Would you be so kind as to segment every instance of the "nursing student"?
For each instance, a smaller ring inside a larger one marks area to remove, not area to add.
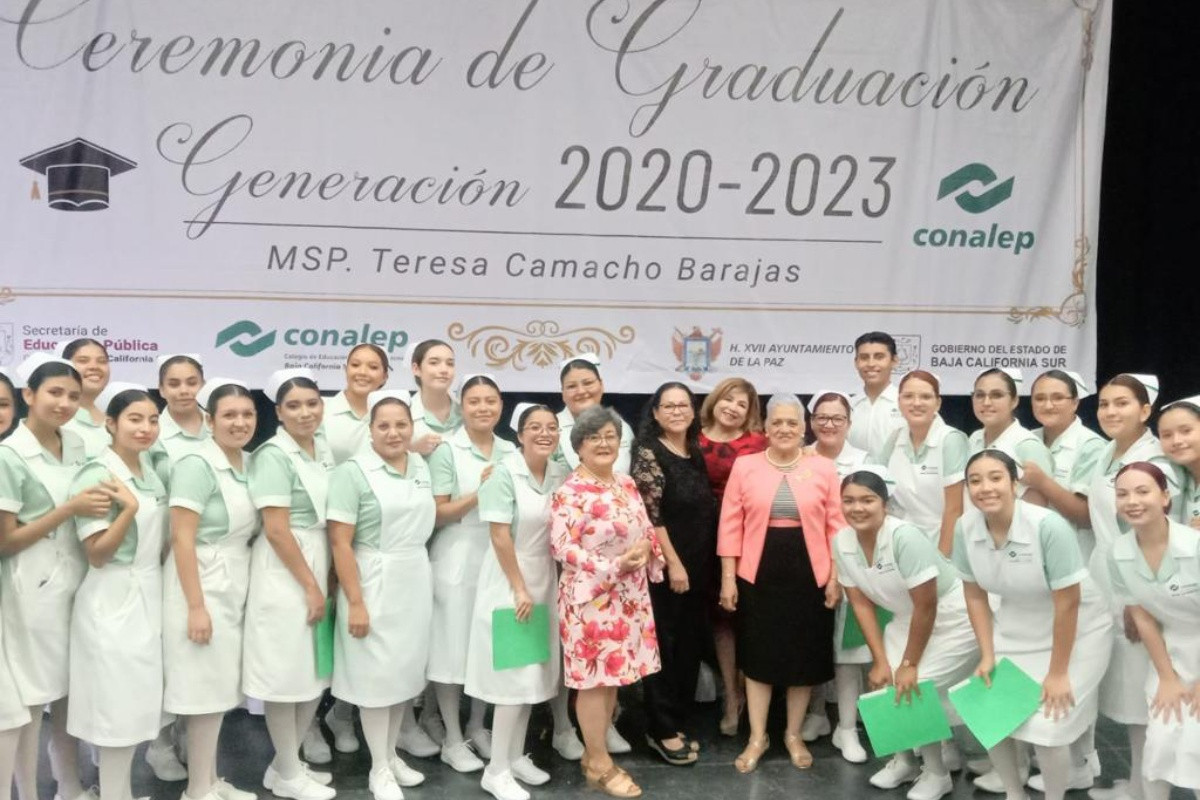
[[[863,392],[852,397],[851,415],[853,422],[848,434],[848,441],[852,446],[870,453],[880,449],[892,431],[900,427],[903,422],[899,409],[897,388],[891,383],[893,372],[899,364],[897,347],[894,337],[880,330],[859,335],[854,344],[854,366],[863,382]]]
[[[1008,800],[1019,800],[1026,796],[1019,760],[1019,741],[1034,746],[1041,769],[1046,800],[1063,800],[1071,771],[1070,747],[1096,719],[1099,686],[1108,666],[1112,622],[1103,598],[1097,592],[1080,551],[1074,529],[1058,513],[1019,499],[1019,468],[1014,458],[1000,449],[986,449],[969,458],[965,477],[970,500],[980,513],[964,514],[956,525],[953,562],[962,580],[969,617],[982,655],[975,672],[988,682],[996,662],[1005,657],[1042,685],[1042,708],[988,753]],[[993,617],[989,594],[1000,601]]]
[[[16,389],[10,377],[0,370],[0,441],[9,434],[16,422]]]
[[[1132,528],[1113,544],[1108,563],[1115,595],[1127,604],[1153,665],[1144,691],[1150,711],[1142,764],[1147,800],[1168,800],[1172,786],[1200,791],[1200,531],[1168,518],[1172,500],[1166,476],[1157,465],[1135,461],[1120,469],[1116,479],[1117,508],[1122,518]]]
[[[382,389],[387,382],[390,371],[390,363],[387,354],[378,346],[364,342],[352,348],[348,353],[344,369],[345,387],[341,392],[326,400],[323,421],[324,432],[336,464],[343,463],[369,444],[368,425],[366,419],[369,393]]]
[[[78,473],[71,485],[73,495],[92,488],[106,492],[112,503],[104,516],[76,515],[74,525],[90,566],[74,598],[70,637],[70,700],[67,726],[70,734],[99,748],[100,800],[127,800],[131,797],[130,772],[135,746],[158,736],[162,711],[163,662],[162,651],[162,556],[168,530],[167,490],[153,468],[150,450],[159,432],[159,409],[144,387],[111,381],[96,399],[106,412],[106,426],[113,442]]]
[[[899,381],[899,404],[904,424],[889,436],[880,450],[873,453],[871,460],[887,467],[895,482],[891,495],[891,514],[922,529],[944,556],[949,556],[952,547],[954,526],[963,509],[963,474],[970,447],[967,436],[944,421],[939,414],[942,402],[939,378],[925,370],[912,370]]]
[[[59,800],[74,800],[85,794],[78,775],[76,739],[68,734],[69,649],[70,621],[73,598],[86,570],[86,560],[70,523],[75,516],[104,516],[113,504],[110,493],[100,486],[70,495],[71,482],[86,458],[83,440],[66,426],[78,409],[83,384],[76,368],[67,361],[34,353],[16,368],[29,414],[0,445],[0,594],[3,605],[3,649],[22,705],[26,706],[32,721],[21,730],[15,773],[20,800],[36,800],[39,738],[43,705],[51,705],[50,761]]]
[[[848,650],[841,647],[848,610],[846,603],[840,603],[835,611],[834,644],[835,677],[832,683],[814,689],[801,730],[803,741],[810,742],[832,732],[832,743],[850,763],[864,763],[868,757],[857,736],[857,699],[862,692],[864,671],[871,658],[868,648],[863,646]],[[833,461],[840,480],[868,462],[868,453],[846,442],[851,422],[851,400],[841,393],[822,390],[814,394],[809,403],[810,438],[817,453]],[[838,729],[833,731],[825,709],[827,694],[833,694],[838,707]]]
[[[253,543],[246,613],[242,680],[244,693],[265,702],[266,727],[276,752],[263,777],[263,785],[277,796],[298,800],[330,800],[337,793],[329,786],[331,774],[307,770],[299,758],[301,739],[310,728],[329,679],[318,677],[314,652],[313,626],[324,617],[330,560],[325,517],[330,473],[334,467],[334,456],[321,430],[324,404],[310,369],[287,369],[274,372],[265,383],[265,394],[275,401],[279,427],[274,436],[255,450],[248,474],[249,494],[262,517],[262,534]]]
[[[1167,456],[1178,468],[1181,486],[1177,507],[1172,509],[1176,519],[1194,528],[1200,528],[1200,394],[1170,403],[1164,406],[1158,422],[1158,432],[1161,446]]]
[[[72,363],[79,372],[82,380],[82,391],[79,408],[74,417],[66,426],[83,439],[88,459],[98,456],[111,441],[106,426],[104,409],[98,407],[96,400],[110,380],[109,355],[104,345],[95,339],[81,338],[60,345],[59,356]]]
[[[1100,388],[1097,416],[1102,432],[1111,439],[1097,461],[1086,491],[1090,521],[1095,543],[1083,541],[1092,576],[1109,602],[1114,621],[1111,661],[1100,694],[1100,713],[1126,727],[1131,747],[1131,781],[1115,781],[1112,790],[1092,789],[1093,796],[1105,800],[1128,796],[1141,800],[1145,797],[1141,762],[1146,729],[1149,717],[1143,689],[1150,671],[1149,657],[1141,642],[1132,614],[1113,590],[1107,565],[1112,545],[1126,529],[1126,524],[1118,518],[1115,483],[1117,472],[1130,462],[1145,461],[1157,464],[1167,478],[1169,491],[1173,498],[1178,495],[1178,483],[1173,468],[1147,424],[1158,394],[1158,378],[1145,374],[1119,374]]]
[[[0,786],[11,788],[18,744],[22,730],[30,721],[29,711],[21,702],[3,647],[3,596],[0,592]],[[15,424],[15,410],[16,390],[8,375],[0,370],[0,441],[8,434]]]
[[[182,456],[197,450],[212,435],[204,420],[204,411],[195,400],[204,383],[203,365],[197,354],[176,354],[162,356],[157,359],[158,371],[158,390],[165,403],[160,416],[159,435],[150,453],[160,478],[166,483],[169,479],[170,469]]]
[[[451,390],[455,380],[455,355],[449,344],[437,339],[428,339],[416,344],[410,351],[410,365],[417,390],[411,399],[414,424],[412,448],[426,459],[436,450],[441,443],[463,425],[462,409]]]
[[[433,530],[436,511],[428,468],[423,459],[409,452],[414,422],[407,404],[408,392],[373,391],[368,400],[370,445],[336,468],[330,479],[327,506],[327,528],[338,584],[332,692],[337,699],[359,706],[364,737],[372,757],[368,786],[375,800],[403,800],[402,786],[418,786],[425,776],[410,767],[394,752],[404,717],[425,685],[432,611],[432,579],[426,545]]]
[[[437,511],[437,529],[430,544],[430,561],[433,577],[433,623],[427,674],[434,687],[445,731],[439,758],[458,772],[474,772],[485,766],[475,753],[487,759],[492,755],[491,736],[484,725],[486,703],[473,698],[465,736],[458,715],[465,679],[472,616],[481,566],[491,547],[489,524],[480,518],[477,493],[495,466],[516,450],[512,444],[494,434],[504,405],[495,379],[486,375],[467,376],[460,390],[463,427],[443,440],[428,460]]]
[[[517,431],[520,451],[506,455],[493,469],[491,476],[478,489],[479,518],[489,525],[491,553],[483,560],[473,614],[467,664],[465,691],[470,697],[494,704],[491,757],[481,779],[481,787],[499,800],[529,800],[530,794],[518,782],[535,786],[549,782],[550,775],[536,766],[524,750],[532,705],[554,699],[562,687],[560,645],[556,618],[557,574],[549,542],[551,496],[567,477],[566,467],[550,459],[560,440],[556,415],[547,406],[520,404],[512,428]],[[519,622],[528,622],[536,604],[545,606],[549,614],[549,658],[546,662],[498,671],[493,668],[493,613],[512,613]]]
[[[848,525],[837,534],[832,545],[839,578],[861,627],[873,660],[868,679],[873,689],[893,684],[900,698],[914,691],[918,681],[931,680],[947,708],[946,691],[971,675],[979,660],[979,649],[967,615],[962,586],[954,570],[924,531],[887,513],[891,476],[882,468],[868,465],[842,479],[842,506]],[[869,780],[877,788],[891,789],[916,779],[907,793],[908,800],[937,800],[953,791],[949,765],[943,759],[942,742],[920,748],[923,765],[919,768],[909,752],[899,753]],[[883,608],[895,615],[881,634],[875,609]]]
[[[601,363],[599,356],[592,352],[583,352],[560,362],[560,383],[564,408],[558,415],[560,434],[560,446],[554,457],[572,469],[578,467],[579,459],[570,444],[570,433],[574,426],[575,417],[587,408],[601,404],[604,394],[604,386],[600,371]],[[632,427],[622,420],[620,446],[614,471],[628,474],[632,458],[631,454],[635,435]]]
[[[971,397],[974,415],[983,427],[969,435],[969,452],[974,454],[986,449],[997,449],[1007,453],[1020,465],[1032,464],[1043,473],[1052,473],[1054,468],[1049,450],[1039,437],[1023,427],[1016,418],[1016,410],[1019,403],[1019,386],[1023,380],[1021,372],[1015,369],[992,368],[983,371],[976,377]],[[1046,505],[1046,498],[1033,487],[1022,484],[1019,488],[1022,500],[1038,505]]]
[[[188,781],[183,800],[255,800],[254,793],[238,789],[218,776],[216,759],[218,738],[224,714],[242,703],[242,669],[245,607],[249,584],[252,538],[258,533],[259,519],[248,486],[249,454],[243,450],[255,433],[257,420],[254,402],[246,384],[229,378],[210,378],[197,394],[197,402],[204,408],[212,436],[196,452],[183,456],[172,469],[169,500],[172,549],[164,567],[163,644],[165,681],[163,710],[180,716],[186,726]]]

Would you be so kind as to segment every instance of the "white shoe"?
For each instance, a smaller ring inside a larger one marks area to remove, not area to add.
[[[953,740],[946,740],[941,743],[941,750],[943,763],[948,772],[953,773],[963,770],[963,759],[961,751],[957,745]]]
[[[562,759],[570,761],[579,761],[584,753],[584,747],[577,734],[576,730],[572,727],[565,731],[553,734],[552,741],[552,747]]]
[[[472,743],[474,749],[482,759],[490,759],[492,750],[491,745],[492,739],[490,731],[485,728],[468,728],[465,732],[466,739]]]
[[[915,762],[901,761],[894,756],[885,766],[870,777],[869,782],[877,788],[888,790],[896,788],[902,785],[916,780],[921,773],[921,769]]]
[[[868,760],[868,756],[859,739],[856,729],[844,729],[839,727],[833,731],[831,739],[832,745],[841,752],[843,758],[848,762],[859,764],[864,763]]]
[[[831,724],[827,716],[814,714],[807,714],[803,721],[801,729],[801,737],[804,742],[813,742],[822,736],[829,735],[832,730]]]
[[[953,780],[949,773],[939,775],[927,770],[922,769],[921,775],[906,794],[907,800],[938,800],[953,791]]]
[[[481,779],[480,786],[498,800],[530,800],[531,794],[517,783],[511,771],[508,771],[495,775],[485,770]]]
[[[256,793],[242,790],[237,788],[223,778],[218,777],[212,789],[222,800],[258,800]]]
[[[981,791],[996,794],[1006,794],[1007,792],[997,771],[993,768],[992,770],[977,777],[972,781],[975,788]]]
[[[332,782],[332,774],[328,772],[323,772],[310,769],[306,764],[302,764],[302,770],[307,777],[321,786],[330,786]],[[282,779],[277,771],[272,764],[268,764],[262,780],[262,784],[265,789],[269,791],[273,790],[276,783]]]
[[[386,766],[371,772],[369,776],[369,788],[374,800],[403,800],[404,795],[391,770]]]
[[[1094,750],[1085,757],[1087,765],[1091,772],[1094,779],[1100,778],[1102,773],[1102,766],[1097,752]]]
[[[334,737],[334,747],[338,752],[346,754],[358,752],[360,746],[352,718],[343,719],[336,715],[336,705],[326,713],[324,720]]]
[[[398,747],[414,757],[427,758],[436,755],[440,752],[440,744],[431,739],[425,730],[419,725],[414,724],[402,730],[399,738]]]
[[[449,747],[443,745],[440,752],[440,760],[456,771],[462,773],[469,773],[483,769],[485,765],[476,755],[467,742],[463,741],[456,745]]]
[[[389,766],[399,786],[407,788],[417,786],[424,782],[425,778],[424,774],[408,766],[400,756],[393,755],[389,760]]]
[[[629,742],[621,736],[613,724],[606,729],[606,748],[610,754],[623,754],[631,752],[632,748]]]
[[[1067,790],[1087,790],[1092,788],[1094,781],[1090,767],[1084,764],[1077,767],[1072,767],[1069,772]],[[1029,777],[1025,785],[1039,792],[1045,793],[1045,779],[1041,772]]]
[[[304,759],[311,763],[321,765],[330,763],[332,759],[332,754],[329,744],[324,738],[318,723],[314,720],[306,733],[302,743],[301,752]]]
[[[319,783],[303,770],[292,779],[285,779],[276,772],[270,790],[276,797],[287,798],[291,800],[332,800],[337,794],[333,788]],[[264,786],[267,778],[264,774]]]
[[[188,776],[186,768],[179,760],[172,746],[159,744],[153,742],[148,746],[145,756],[145,760],[158,780],[166,782],[176,782],[186,780]]]
[[[83,791],[75,798],[72,800],[99,800],[99,791],[98,787],[92,787]],[[60,794],[56,793],[54,797],[57,800],[64,800]]]
[[[440,743],[445,739],[445,727],[438,708],[436,704],[431,707],[423,709],[419,722],[420,726],[425,730],[431,740]]]
[[[971,759],[966,762],[966,770],[971,774],[979,776],[984,775],[992,771],[993,769],[990,759],[986,758]]]
[[[1087,791],[1089,796],[1092,800],[1129,800],[1132,796],[1129,791],[1129,781],[1125,779],[1117,779],[1110,788],[1093,788]]]
[[[540,786],[550,781],[550,774],[536,766],[527,753],[511,764],[510,771],[515,778],[525,784],[533,786]]]

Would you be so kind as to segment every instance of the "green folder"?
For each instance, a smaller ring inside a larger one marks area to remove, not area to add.
[[[333,598],[327,598],[325,606],[325,612],[323,616],[314,627],[314,646],[316,662],[316,669],[318,678],[328,678],[332,675],[334,659],[335,607]]]
[[[852,605],[847,605],[845,621],[841,645],[841,650],[852,650],[867,644],[867,643]],[[876,618],[881,632],[895,615],[886,609],[875,605]]]
[[[884,757],[899,751],[910,750],[951,738],[951,728],[933,681],[920,681],[917,686],[920,696],[915,692],[897,706],[895,687],[889,687],[862,695],[858,700],[859,713],[867,732],[873,751],[877,757]]]
[[[950,701],[970,731],[986,749],[991,749],[1021,726],[1039,709],[1043,687],[1008,658],[1002,658],[996,665],[991,676],[992,685],[989,689],[980,677],[975,676],[951,689],[948,694]]]
[[[493,669],[498,671],[547,662],[550,657],[550,616],[547,604],[534,604],[529,620],[522,622],[517,621],[515,607],[495,609],[492,614]]]

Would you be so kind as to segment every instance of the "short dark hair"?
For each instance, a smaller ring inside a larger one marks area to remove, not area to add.
[[[226,383],[213,390],[208,399],[208,403],[205,410],[211,417],[215,417],[218,406],[220,401],[228,397],[243,397],[254,400],[250,390],[240,385],[233,383]]]
[[[896,342],[894,338],[888,333],[880,331],[872,331],[861,334],[854,342],[854,348],[856,355],[859,348],[864,345],[871,344],[880,344],[886,346],[890,354],[894,357],[898,354]]]
[[[154,403],[149,393],[142,389],[132,388],[117,393],[110,401],[105,411],[107,417],[116,421],[126,409],[133,404],[144,400]],[[157,405],[155,405],[155,413],[157,413]]]
[[[319,394],[319,388],[315,381],[310,378],[302,376],[298,376],[290,379],[281,384],[273,399],[276,406],[282,405],[284,399],[293,389],[300,388],[315,391]]]
[[[94,338],[76,338],[65,346],[62,353],[63,357],[68,360],[72,360],[75,354],[84,347],[89,345],[93,345],[99,348],[104,354],[106,358],[110,357],[104,344]]]
[[[1016,382],[1011,375],[999,368],[991,368],[982,372],[977,376],[973,385],[977,384],[979,380],[985,377],[994,376],[1000,377],[1005,384],[1008,391],[1009,395],[1015,398],[1020,396],[1019,394]]]
[[[1031,387],[1031,391],[1042,379],[1053,379],[1065,384],[1068,388],[1069,396],[1073,399],[1078,399],[1079,395],[1079,389],[1078,385],[1074,379],[1064,371],[1057,369],[1050,369],[1039,375],[1034,381]]]
[[[1017,463],[1010,455],[999,449],[995,448],[988,448],[974,454],[968,460],[964,472],[964,476],[970,469],[973,464],[984,458],[991,458],[998,461],[1003,464],[1011,479],[1015,483],[1018,479],[1019,471]]]
[[[564,365],[560,371],[560,385],[570,371],[577,369],[583,369],[591,372],[599,379],[601,378],[598,366],[593,362],[583,358],[577,358],[571,360]]]
[[[378,409],[384,406],[395,405],[401,406],[405,411],[411,423],[412,419],[411,410],[409,404],[397,397],[390,396],[382,399],[371,407],[369,418],[369,425],[373,425]]]
[[[622,422],[620,416],[610,408],[598,405],[593,405],[584,410],[576,417],[570,433],[570,442],[573,449],[578,453],[584,439],[599,432],[604,427],[609,424],[613,424],[619,437],[622,432]]]
[[[169,369],[174,366],[184,364],[189,365],[196,369],[201,379],[203,380],[204,373],[202,364],[190,356],[181,354],[172,356],[164,360],[159,368],[158,377],[159,386],[162,387],[166,375]]]
[[[874,493],[882,499],[885,504],[889,500],[889,494],[885,481],[876,473],[866,470],[860,470],[848,474],[841,483],[842,490],[851,485],[855,485],[863,487]]]
[[[57,361],[49,361],[38,366],[30,375],[26,382],[27,388],[35,393],[46,380],[59,377],[67,377],[82,385],[81,375],[74,366]]]

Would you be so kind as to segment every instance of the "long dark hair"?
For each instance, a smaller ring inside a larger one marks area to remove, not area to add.
[[[687,451],[693,457],[702,457],[699,445],[698,438],[701,428],[699,415],[696,411],[696,399],[690,388],[681,382],[671,381],[660,385],[643,409],[636,437],[638,444],[648,447],[659,439],[664,432],[653,414],[661,401],[663,394],[672,389],[680,389],[686,393],[694,413],[693,420],[686,431]]]

